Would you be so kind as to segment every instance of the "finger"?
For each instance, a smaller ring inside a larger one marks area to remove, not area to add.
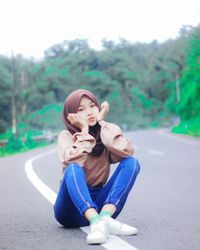
[[[101,109],[103,109],[106,105],[106,101],[101,104]]]
[[[108,108],[109,108],[109,104],[106,100],[105,106]]]
[[[75,113],[69,113],[68,116],[72,117],[76,115]]]
[[[77,118],[76,117],[76,114],[74,114],[70,113],[69,115],[68,113],[68,118],[73,119]]]
[[[109,103],[107,103],[107,111],[109,111]]]
[[[67,118],[68,118],[68,119],[71,123],[72,125],[76,120],[75,115],[73,114],[69,114]]]
[[[71,123],[71,116],[69,115],[68,114],[67,118]]]

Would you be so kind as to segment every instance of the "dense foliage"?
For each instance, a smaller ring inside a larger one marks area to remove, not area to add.
[[[0,56],[0,110],[1,114],[0,121],[0,133],[4,133],[7,129],[12,127],[14,115],[18,124],[26,124],[26,129],[42,130],[46,129],[57,130],[62,128],[61,113],[63,103],[67,95],[72,91],[78,88],[90,89],[98,96],[100,102],[107,100],[110,104],[109,120],[114,121],[128,129],[172,125],[175,117],[179,117],[182,122],[194,121],[199,132],[200,102],[200,27],[183,27],[177,39],[171,40],[161,43],[154,41],[148,44],[142,43],[131,43],[123,39],[117,44],[111,41],[102,40],[103,50],[97,51],[90,48],[86,40],[65,41],[51,47],[46,52],[43,60],[26,59],[19,55],[8,58],[4,56]]]
[[[187,134],[192,134],[200,136],[200,27],[198,27],[192,34],[190,39],[188,45],[186,52],[186,58],[185,67],[182,75],[181,76],[181,85],[182,83],[181,94],[182,98],[181,99],[180,104],[177,108],[180,114],[182,122],[178,127],[174,128],[174,132],[186,133]]]

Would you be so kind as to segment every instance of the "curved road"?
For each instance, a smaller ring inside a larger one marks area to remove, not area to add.
[[[141,171],[135,184],[134,188],[131,192],[125,208],[119,218],[122,221],[137,227],[140,230],[138,236],[117,238],[128,245],[124,249],[128,249],[153,250],[189,250],[200,250],[200,140],[187,137],[172,135],[165,130],[161,131],[155,130],[146,131],[128,132],[128,136],[133,139],[135,146],[135,155],[139,160],[141,164]],[[48,147],[38,149],[10,157],[0,158],[0,250],[25,250],[29,249],[40,250],[71,249],[69,250],[104,249],[112,249],[112,244],[109,246],[88,246],[85,239],[86,235],[81,229],[65,229],[59,226],[54,219],[53,214],[52,203],[45,199],[29,180],[25,172],[25,165],[28,160],[40,154],[46,153],[57,146],[53,145]],[[60,168],[56,152],[33,161],[33,170],[40,179],[43,182],[55,192],[58,192]],[[122,246],[117,249],[123,249]]]

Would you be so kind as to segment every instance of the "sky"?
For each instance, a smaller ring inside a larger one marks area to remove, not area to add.
[[[161,43],[168,39],[177,37],[180,29],[184,25],[188,25],[197,26],[200,22],[200,0],[102,0],[0,0],[0,54],[10,56],[13,50],[14,54],[20,53],[27,57],[41,58],[46,50],[54,44],[61,43],[65,40],[71,40],[79,38],[88,39],[89,44],[92,48],[101,49],[101,39],[113,40],[117,43],[120,37],[132,42],[150,42],[156,39]]]

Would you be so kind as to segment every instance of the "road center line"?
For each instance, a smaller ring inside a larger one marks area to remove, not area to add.
[[[159,156],[163,155],[163,152],[155,150],[150,150],[148,151],[151,155],[152,154]]]
[[[39,178],[36,174],[33,169],[33,162],[37,160],[52,154],[56,152],[58,150],[55,148],[45,153],[41,154],[40,154],[31,158],[25,162],[25,172],[28,178],[33,185],[53,206],[55,202],[57,195],[52,189],[39,179]],[[138,249],[114,235],[110,235],[109,238],[106,243],[100,245],[103,247],[108,250],[114,250],[112,249],[119,250],[138,250]],[[89,227],[80,227],[80,229],[84,232],[88,234],[89,230]]]

